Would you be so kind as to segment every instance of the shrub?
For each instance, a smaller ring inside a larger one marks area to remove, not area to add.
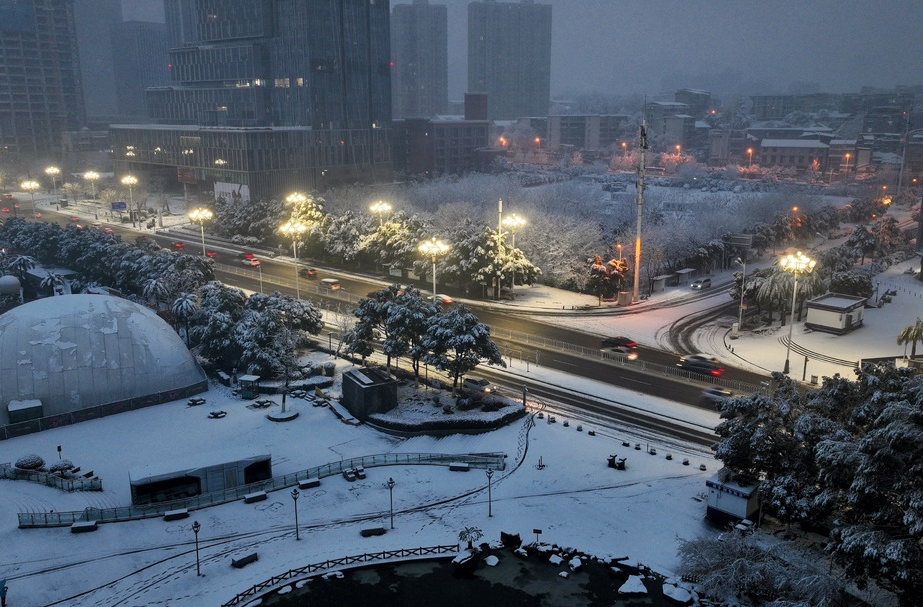
[[[334,362],[330,361],[323,364],[323,374],[328,377],[333,377],[335,372],[336,366]]]
[[[446,414],[451,414],[453,413],[451,405],[447,404],[443,406],[443,413]]]
[[[476,399],[470,398],[458,398],[456,401],[456,407],[460,410],[464,411],[468,411],[473,409],[477,407],[478,403]]]
[[[20,469],[29,470],[37,470],[43,467],[45,462],[40,456],[34,454],[30,454],[18,459],[15,463],[15,467]]]
[[[66,459],[61,459],[48,467],[49,472],[66,472],[74,468],[73,464],[70,460]]]

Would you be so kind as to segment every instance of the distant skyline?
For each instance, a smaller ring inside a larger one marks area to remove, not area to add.
[[[700,0],[535,0],[553,6],[551,91],[553,100],[590,92],[657,95],[683,87],[709,88],[717,94],[804,91],[843,92],[854,91],[865,85],[889,88],[899,84],[923,84],[923,54],[918,52],[920,42],[919,23],[923,22],[923,3],[916,0],[809,0]],[[448,6],[449,44],[449,99],[460,100],[467,87],[467,0],[429,0],[433,3]],[[412,0],[392,0],[392,5],[408,3]]]

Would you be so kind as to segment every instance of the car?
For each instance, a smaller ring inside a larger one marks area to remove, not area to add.
[[[209,257],[213,257],[217,256],[217,252],[215,251],[206,251],[206,256]]]
[[[712,404],[717,407],[722,402],[728,398],[733,397],[733,391],[728,390],[717,387],[713,387],[705,389],[701,393],[701,401],[705,404]]]
[[[10,193],[4,193],[3,196],[4,199],[11,200],[14,198],[14,195]]]
[[[254,258],[250,259],[243,259],[239,261],[244,265],[250,267],[257,267],[261,265],[261,260]]]
[[[434,296],[428,296],[427,299],[429,301],[438,304],[450,303],[454,303],[455,299],[450,296],[443,294],[437,294]]]
[[[301,267],[298,272],[299,276],[310,279],[314,279],[318,278],[318,270],[314,268],[306,267]]]
[[[114,232],[114,230],[112,228],[106,227],[103,231],[108,234],[113,234]]]
[[[627,346],[613,346],[611,347],[601,348],[601,352],[619,355],[623,356],[629,360],[637,360],[639,356],[637,349]]]
[[[637,341],[625,336],[617,336],[615,337],[607,337],[602,339],[602,348],[625,347],[636,349],[638,345]]]
[[[2,207],[4,208],[0,209],[0,212],[6,213],[10,213],[10,209],[6,207]]]
[[[691,288],[696,290],[700,290],[705,289],[711,287],[711,279],[707,278],[698,279],[691,283]]]
[[[496,391],[496,389],[487,379],[466,378],[463,382],[463,388],[467,389],[473,392],[478,392],[490,394]]]
[[[724,368],[720,366],[720,362],[716,358],[703,354],[693,354],[681,357],[680,362],[676,365],[684,369],[696,372],[709,374],[715,376],[719,376],[724,372]]]
[[[36,212],[32,215],[36,218],[41,218],[42,216],[43,215],[39,212]]]
[[[181,249],[185,247],[187,243],[179,242],[173,242],[172,245],[175,249]]]
[[[240,259],[253,259],[257,257],[254,253],[246,252],[242,252],[236,256]]]
[[[80,220],[80,218],[76,216],[73,216],[69,219],[74,222],[79,222]]]
[[[327,278],[320,281],[320,286],[325,289],[332,290],[338,290],[342,289],[342,285],[338,279],[332,278]]]

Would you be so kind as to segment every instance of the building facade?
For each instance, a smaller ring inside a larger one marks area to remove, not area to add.
[[[492,120],[509,120],[527,116],[547,116],[550,103],[551,29],[552,9],[550,5],[535,4],[533,0],[523,0],[519,3],[499,2],[488,0],[472,2],[468,5],[468,91],[488,93],[488,117]]]
[[[116,75],[113,59],[113,42],[109,34],[111,27],[122,22],[122,0],[73,0],[75,25],[77,37],[77,47],[82,78],[85,110],[90,122],[102,123],[118,114]]]
[[[578,150],[598,152],[617,147],[625,135],[623,127],[629,119],[628,115],[617,114],[603,115],[583,115],[568,114],[564,115],[549,115],[548,120],[548,145],[552,150],[556,150],[562,146],[572,146]]]
[[[356,0],[166,0],[171,85],[148,90],[150,112],[159,125],[114,125],[111,135],[117,171],[156,172],[207,191],[231,190],[257,197],[277,197],[292,189],[307,190],[321,189],[340,183],[388,181],[391,175],[390,36],[388,2],[364,2]]]
[[[448,43],[447,8],[443,5],[432,5],[426,0],[414,0],[412,4],[395,5],[391,14],[392,87],[393,117],[430,117],[447,112],[448,98]]]
[[[83,125],[84,110],[72,0],[2,0],[0,4],[0,151],[16,153],[45,153],[60,148],[61,132],[78,129]]]
[[[117,85],[116,89],[117,111],[120,116],[134,118],[150,118],[145,91],[148,87],[165,86],[169,81],[166,26],[162,23],[138,21],[128,21],[113,24],[110,29],[113,52],[113,63]]]
[[[410,175],[422,175],[430,177],[448,174],[462,174],[485,170],[494,156],[486,149],[490,139],[491,122],[484,120],[466,120],[459,117],[437,117],[432,119],[422,118],[397,119],[394,123],[394,147],[395,169]]]

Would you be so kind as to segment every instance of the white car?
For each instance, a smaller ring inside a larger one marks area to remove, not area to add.
[[[496,389],[487,379],[466,378],[463,382],[463,387],[473,392],[492,393],[496,391]]]

